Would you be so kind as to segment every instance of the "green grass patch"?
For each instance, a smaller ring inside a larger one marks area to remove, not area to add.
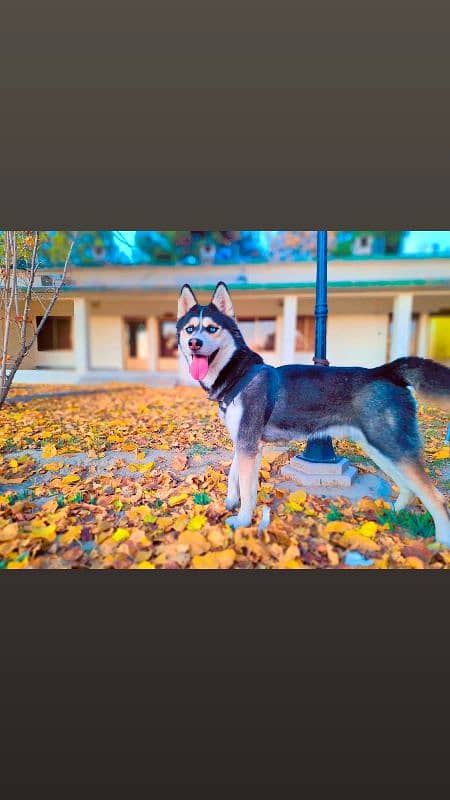
[[[207,505],[212,502],[212,499],[206,492],[202,491],[193,495],[194,502],[198,505]]]
[[[378,521],[382,524],[388,524],[390,530],[400,527],[406,530],[410,536],[414,537],[433,538],[435,533],[433,520],[428,511],[422,514],[409,511],[405,509],[397,512],[385,509],[377,515]]]
[[[330,504],[330,510],[326,516],[327,521],[334,521],[343,519],[343,514],[333,505],[335,504]]]

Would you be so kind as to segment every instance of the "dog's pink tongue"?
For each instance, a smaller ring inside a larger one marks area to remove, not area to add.
[[[191,362],[190,367],[190,374],[195,380],[200,381],[204,379],[208,371],[208,357],[200,355],[194,355]]]

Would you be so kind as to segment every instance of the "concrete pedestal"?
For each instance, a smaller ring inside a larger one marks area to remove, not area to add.
[[[315,496],[332,498],[343,497],[356,501],[364,497],[375,499],[380,498],[390,502],[392,498],[392,491],[389,483],[377,475],[360,473],[345,457],[334,463],[318,463],[308,462],[295,456],[290,462],[281,468],[280,473],[286,480],[277,484],[280,488],[284,488],[294,492],[300,484],[310,494]]]
[[[305,487],[345,487],[347,488],[351,486],[357,474],[357,470],[344,456],[334,463],[320,463],[308,461],[298,456],[294,456],[289,463],[282,467],[280,471],[282,475],[295,481]]]

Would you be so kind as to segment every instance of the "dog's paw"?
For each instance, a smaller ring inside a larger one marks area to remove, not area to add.
[[[234,529],[241,527],[250,527],[252,520],[251,516],[238,514],[234,516],[230,517],[225,520],[225,523]]]

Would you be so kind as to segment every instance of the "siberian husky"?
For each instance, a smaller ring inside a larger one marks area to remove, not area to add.
[[[179,295],[177,329],[178,344],[189,366],[190,374],[219,406],[219,415],[226,425],[235,448],[229,474],[226,507],[231,511],[239,507],[238,513],[226,521],[233,528],[250,526],[256,503],[260,461],[264,443],[289,441],[315,437],[350,438],[358,443],[375,463],[398,485],[400,492],[394,506],[396,511],[402,510],[416,494],[433,517],[437,540],[450,548],[450,518],[445,498],[432,483],[423,466],[413,389],[430,401],[450,408],[450,369],[431,360],[414,357],[405,357],[375,368],[290,365],[275,368],[265,364],[261,356],[247,346],[237,324],[229,291],[224,283],[219,282],[208,305],[200,305],[189,285],[184,285]]]

